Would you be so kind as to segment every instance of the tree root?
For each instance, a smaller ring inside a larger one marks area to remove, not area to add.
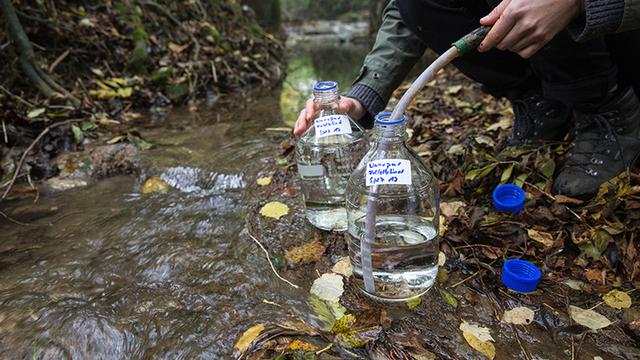
[[[35,60],[35,53],[32,45],[21,24],[11,0],[0,0],[0,9],[4,15],[8,26],[8,32],[18,49],[20,66],[27,77],[31,82],[42,94],[48,98],[52,96],[57,92],[62,94],[76,107],[80,105],[81,101],[66,90],[40,69]]]

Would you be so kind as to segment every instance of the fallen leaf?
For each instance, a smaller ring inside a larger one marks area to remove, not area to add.
[[[271,183],[272,177],[260,177],[262,178],[258,178],[256,181],[258,185],[263,186],[269,185]]]
[[[332,272],[343,275],[343,276],[348,277],[347,278],[351,276],[353,272],[352,266],[349,257],[344,256],[332,267]]]
[[[588,309],[583,309],[577,306],[569,305],[569,312],[570,316],[575,322],[592,330],[596,330],[604,328],[612,324],[612,322],[602,315],[592,310]]]
[[[234,353],[238,355],[242,354],[248,350],[251,344],[265,328],[265,324],[256,324],[244,332],[237,341],[234,346]]]
[[[580,205],[584,203],[584,201],[582,200],[576,199],[562,195],[556,195],[555,198],[555,202],[558,204],[571,204]]]
[[[465,152],[465,146],[461,144],[453,144],[447,151],[447,153],[451,155],[463,155]]]
[[[350,331],[353,326],[356,322],[356,317],[352,314],[346,314],[336,321],[336,322],[330,331],[334,334],[344,333]]]
[[[314,351],[318,350],[319,348],[318,346],[308,343],[298,339],[295,339],[286,345],[285,349],[292,350]]]
[[[617,290],[612,290],[606,294],[602,297],[604,302],[611,307],[617,309],[630,308],[632,303],[631,297],[625,292]]]
[[[27,115],[28,118],[32,119],[37,117],[43,114],[46,110],[45,108],[37,108],[35,109],[30,111]]]
[[[146,180],[144,184],[141,192],[145,194],[150,193],[166,193],[170,190],[170,185],[159,177],[151,177]]]
[[[488,131],[505,130],[511,128],[513,124],[513,120],[509,117],[501,117],[499,121],[488,126],[487,129]]]
[[[496,351],[493,343],[489,341],[483,341],[485,342],[480,341],[477,337],[467,332],[463,332],[463,336],[467,342],[470,346],[484,355],[489,359],[492,360],[495,358]]]
[[[310,290],[311,294],[318,296],[322,300],[333,302],[339,300],[344,291],[343,279],[341,275],[330,273],[327,273],[316,279],[312,285]]]
[[[438,255],[438,266],[443,266],[446,262],[446,256],[441,250]]]
[[[450,95],[453,95],[458,93],[462,89],[462,85],[452,85],[454,86],[450,86],[446,89],[446,93]]]
[[[594,269],[589,269],[585,271],[584,275],[586,279],[592,282],[599,282],[603,284],[605,283],[606,277],[606,270],[598,269],[592,268]]]
[[[347,311],[339,302],[339,300],[332,302],[328,302],[321,300],[318,296],[311,294],[308,299],[308,303],[311,308],[315,314],[318,318],[324,325],[323,329],[327,331],[330,330],[335,323],[337,318],[338,319],[345,315]]]
[[[490,333],[490,329],[476,325],[464,321],[460,324],[459,329],[474,336],[481,342],[494,341]]]
[[[314,263],[320,260],[326,248],[319,240],[315,240],[315,241],[291,248],[286,251],[284,256],[289,266],[292,266],[305,264]]]
[[[271,201],[263,206],[260,211],[260,214],[266,217],[270,217],[278,220],[283,216],[289,214],[289,207],[281,202],[275,201]]]
[[[566,285],[572,289],[580,291],[585,284],[584,282],[578,280],[570,279],[566,279],[568,280],[564,280],[562,283]]]
[[[526,307],[518,307],[505,311],[502,320],[504,322],[513,324],[518,325],[526,325],[530,324],[533,320],[535,313],[535,311]]]
[[[493,148],[494,146],[495,148],[495,141],[489,137],[485,135],[479,135],[474,138],[477,143],[481,145],[486,145]]]
[[[452,217],[460,215],[460,211],[462,208],[463,210],[466,205],[463,201],[455,201],[451,202],[441,202],[440,209],[442,214],[446,217]]]
[[[416,297],[412,299],[406,301],[406,304],[409,309],[412,309],[420,305],[421,303],[421,299],[420,297]]]
[[[527,231],[529,238],[540,243],[546,247],[550,247],[554,244],[554,240],[552,235],[548,233],[542,231],[538,231],[533,229],[528,229]]]

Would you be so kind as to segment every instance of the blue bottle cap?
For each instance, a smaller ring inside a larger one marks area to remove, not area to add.
[[[516,185],[512,184],[505,184],[499,186],[495,188],[493,192],[493,196],[494,206],[496,210],[501,211],[507,211],[516,212],[522,210],[524,205],[525,197],[525,193],[523,189]]]
[[[535,290],[542,276],[541,271],[532,263],[524,260],[516,259],[508,259],[503,264],[501,280],[504,285],[508,288],[520,292],[531,292]]]
[[[381,125],[392,125],[401,123],[405,121],[405,116],[401,115],[399,119],[393,120],[390,119],[392,114],[391,112],[382,112],[375,116],[375,122]]]
[[[320,92],[333,90],[337,88],[337,82],[333,81],[318,81],[314,86],[314,91],[320,91]]]

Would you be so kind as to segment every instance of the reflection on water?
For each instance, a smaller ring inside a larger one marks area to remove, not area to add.
[[[102,180],[88,187],[42,196],[37,207],[43,209],[27,227],[0,221],[0,358],[73,359],[115,358],[225,359],[240,331],[258,321],[285,319],[304,308],[304,290],[297,294],[264,269],[269,265],[253,243],[241,235],[245,222],[246,195],[243,190],[262,162],[284,137],[281,133],[265,132],[264,127],[281,126],[277,97],[267,97],[219,118],[216,113],[175,113],[166,120],[161,128],[141,130],[142,135],[157,146],[142,154],[148,176],[159,176],[174,188],[167,194],[139,194],[142,179],[122,176]],[[4,210],[13,214],[18,208],[32,209],[33,202],[9,202]],[[289,305],[285,310],[263,303],[263,299]]]
[[[305,102],[311,95],[313,86],[316,81],[329,80],[337,81],[343,91],[348,90],[359,72],[363,60],[369,49],[368,45],[360,44],[315,43],[298,43],[290,52],[290,59],[288,67],[288,73],[283,86],[280,102],[284,121],[288,126],[293,126],[299,112],[303,107]]]

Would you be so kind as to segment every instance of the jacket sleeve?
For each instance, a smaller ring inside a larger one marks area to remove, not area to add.
[[[595,37],[613,33],[626,31],[640,28],[640,0],[585,0],[585,14],[569,25],[569,30],[573,38],[577,41],[587,41]]]
[[[426,46],[403,22],[394,0],[392,0],[384,11],[382,24],[378,32],[374,46],[365,59],[359,75],[354,81],[352,89],[344,95],[360,100],[368,112],[363,118],[357,120],[366,127],[371,127],[373,123],[373,116],[384,109],[394,90],[399,86],[413,66],[426,50]]]

